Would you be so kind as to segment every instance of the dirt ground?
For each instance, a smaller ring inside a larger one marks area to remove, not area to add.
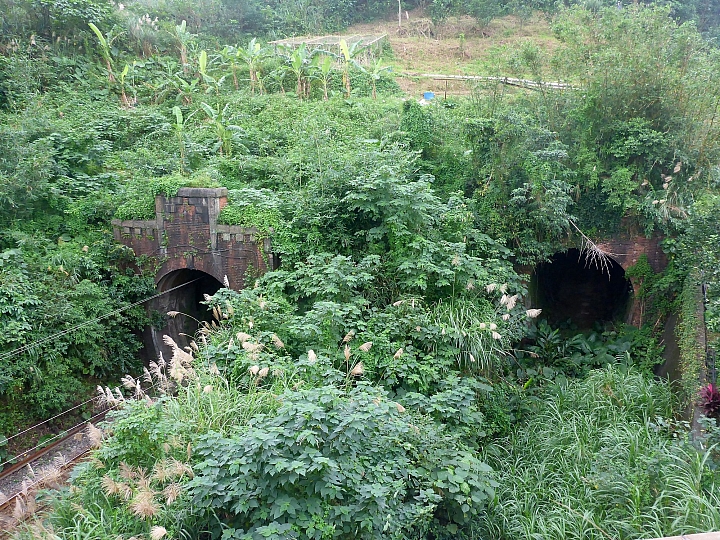
[[[437,81],[422,74],[455,75],[497,75],[518,76],[522,73],[508,73],[507,61],[523,42],[532,41],[544,51],[552,50],[559,43],[552,35],[549,22],[539,14],[525,21],[513,16],[508,16],[494,20],[488,26],[483,26],[470,17],[452,18],[437,27],[419,9],[403,15],[402,24],[399,28],[397,18],[356,25],[348,29],[346,34],[386,34],[393,52],[393,58],[389,60],[400,87],[410,96],[420,97],[423,91],[433,91],[437,95],[468,95],[473,84],[460,81]]]

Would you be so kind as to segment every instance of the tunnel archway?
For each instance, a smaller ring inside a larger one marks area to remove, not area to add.
[[[633,295],[632,285],[625,275],[625,271],[616,261],[609,259],[606,269],[588,259],[585,252],[572,247],[565,252],[556,253],[548,262],[539,264],[535,269],[532,278],[530,288],[535,305],[543,310],[543,316],[553,326],[561,326],[567,324],[579,330],[591,330],[597,323],[601,324],[626,318]]]
[[[223,286],[216,278],[209,274],[195,269],[181,269],[167,273],[157,281],[157,289],[159,293],[177,289],[155,299],[150,307],[152,311],[158,312],[162,319],[162,323],[154,325],[151,330],[153,346],[156,356],[162,351],[167,360],[170,349],[163,343],[163,335],[169,335],[182,347],[186,347],[202,321],[210,321],[212,317],[211,311],[202,303],[205,299],[205,295],[213,295]],[[168,312],[178,312],[173,316],[166,315]]]

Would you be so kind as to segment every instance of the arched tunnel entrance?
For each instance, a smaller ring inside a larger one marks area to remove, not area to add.
[[[596,324],[626,319],[631,302],[633,291],[630,281],[626,278],[624,269],[612,259],[608,260],[608,265],[604,268],[595,264],[587,257],[585,252],[574,248],[555,254],[549,262],[539,264],[534,271],[530,286],[531,295],[535,305],[543,310],[543,316],[552,327],[566,325],[579,330],[591,330]]]
[[[149,307],[151,311],[159,312],[163,319],[163,325],[154,325],[151,330],[153,347],[156,357],[161,351],[168,360],[168,354],[171,350],[163,343],[163,335],[169,335],[182,347],[186,347],[202,321],[210,321],[212,317],[211,311],[202,303],[205,299],[205,295],[213,295],[223,286],[216,278],[202,271],[191,269],[181,269],[169,273],[161,278],[157,284],[158,292],[165,292],[182,285],[188,284],[169,293],[154,299]],[[166,315],[168,312],[178,312],[173,316]]]

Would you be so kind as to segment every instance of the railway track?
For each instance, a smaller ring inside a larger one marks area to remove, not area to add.
[[[65,432],[49,445],[35,451],[29,450],[17,456],[17,461],[0,473],[0,539],[8,538],[19,522],[34,514],[40,509],[35,497],[38,490],[45,488],[58,488],[66,481],[71,467],[81,461],[97,443],[91,433],[93,423],[103,420],[108,411],[103,411],[87,421],[77,425]]]

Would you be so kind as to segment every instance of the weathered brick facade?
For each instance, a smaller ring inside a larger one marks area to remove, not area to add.
[[[664,270],[668,263],[667,257],[660,245],[662,237],[655,235],[648,238],[643,236],[632,237],[628,235],[614,237],[606,241],[597,244],[600,249],[607,253],[625,270],[637,263],[641,255],[647,255],[649,265],[656,273]],[[639,328],[644,322],[645,305],[643,301],[634,296],[625,322]],[[640,285],[635,278],[630,278],[634,291],[639,291]]]
[[[115,240],[133,249],[137,256],[143,255],[154,259],[160,267],[155,279],[157,284],[171,272],[183,269],[197,270],[207,273],[222,283],[226,275],[231,289],[240,290],[245,286],[245,281],[276,267],[275,259],[270,249],[269,238],[259,239],[257,229],[217,224],[217,219],[221,210],[227,203],[227,188],[181,188],[175,197],[156,196],[156,219],[144,221],[113,221]]]

